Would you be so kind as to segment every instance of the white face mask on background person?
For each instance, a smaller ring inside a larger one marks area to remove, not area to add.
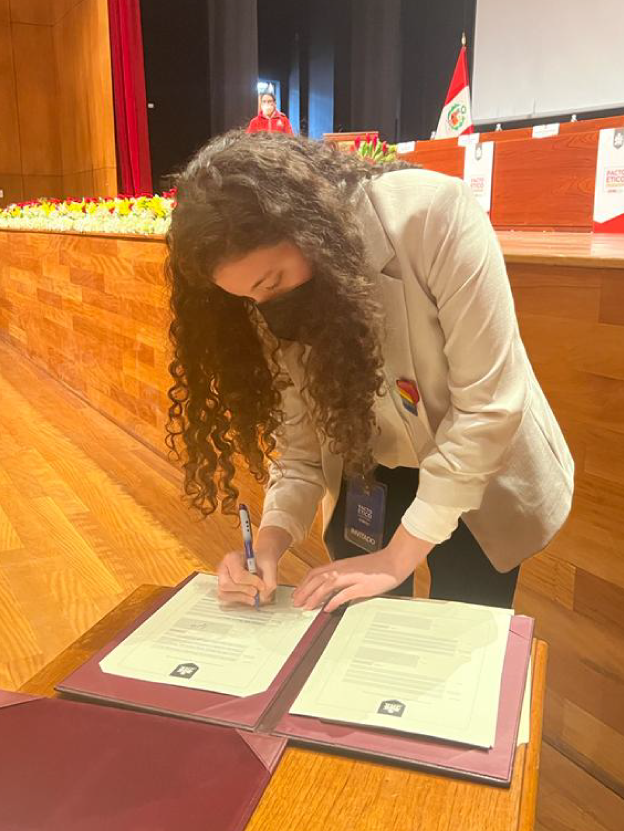
[[[263,116],[268,118],[272,116],[275,111],[275,103],[271,100],[261,101],[261,109]]]

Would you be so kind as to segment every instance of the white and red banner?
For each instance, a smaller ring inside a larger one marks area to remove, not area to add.
[[[471,113],[466,45],[462,45],[458,59],[441,114],[436,132],[435,139],[458,137],[465,133],[471,133],[473,129]]]
[[[471,144],[465,147],[464,170],[464,179],[485,211],[489,214],[491,206],[492,180],[493,174],[493,162],[495,142],[488,142]]]
[[[594,220],[593,231],[599,233],[624,233],[624,127],[601,130],[599,134],[598,153],[596,173],[594,209]]]

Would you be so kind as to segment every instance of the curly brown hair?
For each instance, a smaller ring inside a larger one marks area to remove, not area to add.
[[[168,447],[184,466],[186,497],[205,515],[215,511],[220,500],[223,513],[234,513],[239,492],[234,483],[236,457],[242,457],[259,483],[268,480],[267,459],[276,461],[276,435],[283,420],[278,341],[263,334],[253,300],[227,293],[211,281],[216,268],[261,248],[289,242],[297,246],[310,265],[314,277],[316,301],[306,328],[305,389],[315,427],[334,453],[342,454],[347,474],[367,476],[373,467],[374,401],[383,384],[381,343],[383,314],[374,293],[354,198],[361,183],[406,164],[372,165],[356,155],[341,152],[318,142],[288,135],[233,131],[205,145],[176,178],[177,202],[167,236],[168,255],[166,269],[170,285],[173,319],[169,331],[175,354],[169,368],[174,382],[169,391]]]

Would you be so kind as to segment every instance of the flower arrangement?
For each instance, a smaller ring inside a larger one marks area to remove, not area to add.
[[[394,161],[396,157],[397,144],[389,144],[385,141],[380,141],[376,135],[371,136],[367,133],[364,137],[360,136],[356,137],[354,144],[356,152],[363,157],[373,162],[385,162]]]
[[[13,229],[39,231],[152,235],[164,234],[168,228],[172,211],[175,206],[175,188],[160,195],[145,194],[133,196],[71,198],[63,200],[52,198],[45,198],[10,205],[0,211],[0,229]]]

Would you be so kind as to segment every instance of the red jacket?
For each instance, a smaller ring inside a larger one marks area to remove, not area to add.
[[[279,132],[289,134],[293,133],[291,125],[287,117],[279,111],[275,110],[272,116],[268,118],[261,113],[251,120],[245,132],[252,133],[263,131],[274,132]]]

